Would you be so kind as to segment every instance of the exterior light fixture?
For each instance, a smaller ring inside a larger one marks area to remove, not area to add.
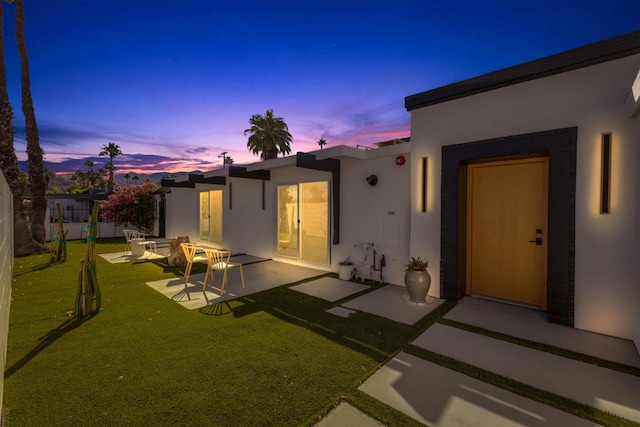
[[[421,212],[427,213],[427,189],[428,181],[427,183],[428,162],[428,158],[423,156],[421,164],[421,198],[422,196],[421,205]]]
[[[610,213],[611,174],[611,157],[612,133],[603,133],[601,138],[602,142],[601,155],[601,188],[600,211],[601,214],[606,214]]]

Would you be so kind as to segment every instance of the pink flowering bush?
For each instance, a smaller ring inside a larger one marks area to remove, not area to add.
[[[139,185],[128,184],[120,186],[105,200],[100,202],[100,208],[103,219],[107,221],[112,222],[117,226],[123,224],[126,226],[130,225],[145,233],[152,233],[155,222],[155,199],[153,194],[157,187],[156,184],[146,181]]]

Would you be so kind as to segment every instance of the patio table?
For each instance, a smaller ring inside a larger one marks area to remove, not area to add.
[[[140,257],[144,256],[145,250],[144,238],[140,237],[141,238],[132,238],[131,241],[131,252],[133,256]]]

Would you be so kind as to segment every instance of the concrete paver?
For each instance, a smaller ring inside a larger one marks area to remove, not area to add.
[[[569,350],[632,366],[640,367],[640,355],[631,341],[576,329],[561,325],[549,323],[544,312],[477,298],[465,297],[443,318],[465,323],[501,333],[555,346]]]
[[[347,297],[367,289],[369,289],[369,286],[349,281],[342,280],[330,277],[323,277],[318,279],[290,287],[290,289],[333,302]]]
[[[434,324],[415,340],[413,344],[426,349],[453,358],[530,385],[572,399],[635,421],[640,423],[640,377],[635,376],[573,360],[440,324]]]
[[[379,427],[383,425],[345,402],[341,402],[338,406],[329,412],[330,413],[315,425],[319,427],[344,427],[348,426],[353,427]]]
[[[428,297],[429,303],[420,303],[410,302],[405,288],[400,286],[392,285],[388,285],[342,304],[343,307],[350,308],[388,318],[397,322],[412,325],[417,322],[441,304],[443,300],[435,299]]]
[[[537,427],[542,426],[589,426],[596,425],[583,419],[488,384],[405,353],[400,353],[360,386],[361,390],[375,398],[405,413],[415,419],[434,427],[521,426]]]

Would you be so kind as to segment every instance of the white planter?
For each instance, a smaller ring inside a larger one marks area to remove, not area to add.
[[[430,287],[431,281],[431,277],[428,271],[417,271],[411,270],[405,272],[405,276],[404,281],[411,301],[424,303]]]
[[[339,274],[339,279],[344,280],[351,280],[354,266],[352,265],[339,265],[338,276]]]

